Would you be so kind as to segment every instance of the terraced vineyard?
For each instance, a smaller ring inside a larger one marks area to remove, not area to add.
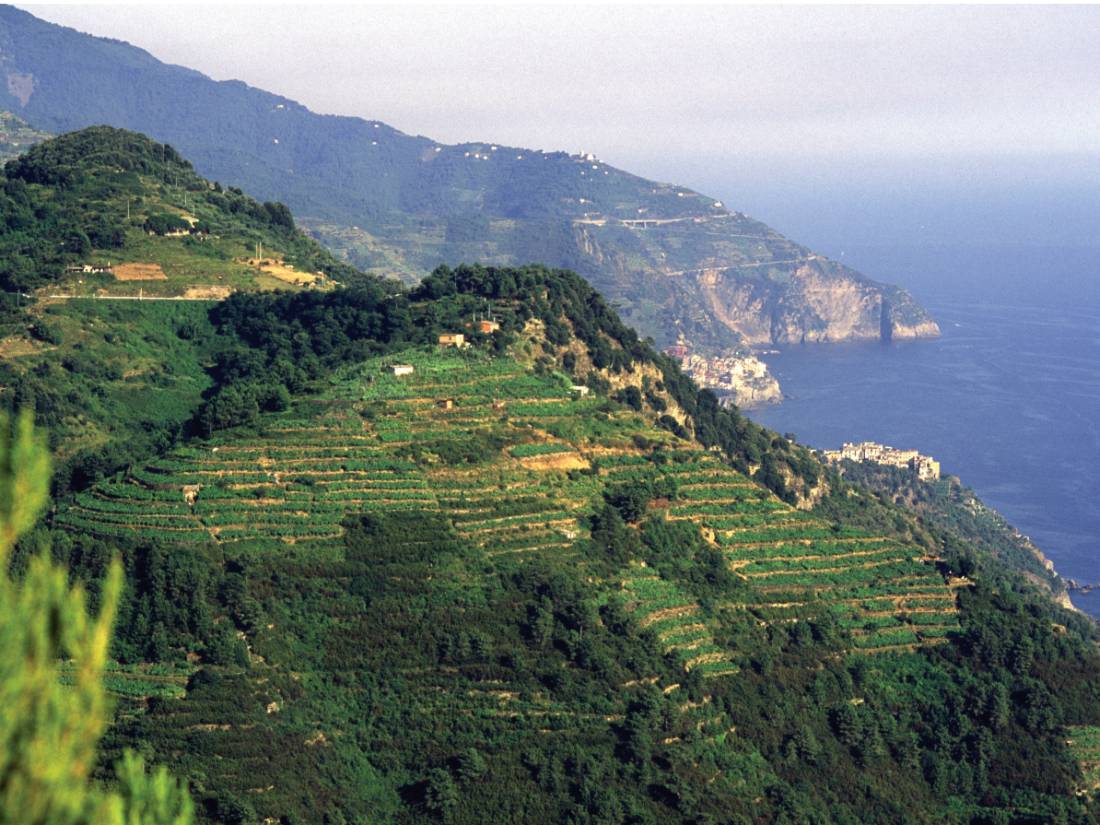
[[[700,605],[673,583],[647,571],[644,567],[634,566],[629,572],[622,585],[628,600],[628,607],[637,619],[639,626],[654,634],[665,653],[672,653],[688,672],[699,672],[705,677],[731,675],[739,670],[732,662],[734,654],[721,648],[714,639],[705,614]]]
[[[171,540],[207,541],[276,540],[284,543],[323,542],[340,536],[346,514],[367,509],[447,509],[462,535],[497,554],[571,543],[582,533],[581,521],[600,485],[593,477],[570,478],[563,473],[587,467],[589,461],[555,432],[578,428],[577,421],[608,402],[575,399],[561,378],[534,378],[509,361],[411,354],[404,358],[419,367],[414,376],[392,377],[378,360],[334,383],[332,391],[265,420],[262,431],[219,438],[198,447],[183,448],[83,495],[58,520],[68,527],[105,536],[152,535]],[[596,447],[629,443],[629,435],[646,426],[635,414],[614,410],[601,422],[606,436],[589,439]],[[656,441],[672,438],[656,429],[648,434]]]
[[[124,712],[138,707],[150,698],[171,699],[181,698],[185,695],[187,678],[195,671],[194,667],[183,665],[157,664],[123,665],[116,662],[108,665],[105,671],[104,683],[109,693],[124,705]],[[75,663],[66,663],[61,670],[63,683],[71,683]]]
[[[563,374],[532,374],[511,360],[461,353],[410,351],[399,359],[415,367],[412,375],[392,375],[393,358],[372,360],[333,379],[325,392],[265,419],[260,427],[181,449],[83,495],[57,518],[62,526],[103,536],[152,535],[168,540],[260,546],[306,545],[319,554],[334,554],[349,513],[412,510],[445,513],[459,536],[500,570],[542,553],[582,561],[589,519],[607,486],[642,481],[673,484],[673,496],[651,504],[670,521],[692,522],[737,575],[751,584],[752,598],[722,606],[752,612],[762,621],[782,623],[813,610],[830,609],[852,636],[854,650],[872,653],[906,650],[943,641],[957,625],[953,595],[933,566],[907,546],[852,530],[841,531],[785,504],[710,453],[656,428],[631,410],[600,397],[579,397]],[[632,566],[606,585],[619,591],[633,614],[684,667],[709,677],[736,673],[736,653],[716,646],[706,616],[693,596],[650,570]]]
[[[829,608],[852,634],[854,650],[869,653],[900,651],[943,642],[958,626],[954,596],[928,559],[918,557],[913,548],[853,530],[839,530],[780,501],[709,454],[700,452],[678,454],[679,463],[655,467],[642,456],[609,456],[600,462],[605,475],[614,480],[672,478],[676,480],[676,497],[667,510],[669,520],[687,520],[698,524],[704,536],[725,554],[733,571],[753,585],[754,601],[726,604],[728,608],[750,610],[766,622],[793,621],[808,609]]]
[[[751,607],[769,621],[784,621],[791,613],[817,602],[828,603],[837,613],[843,626],[852,633],[855,649],[871,653],[939,643],[958,627],[954,597],[926,558],[919,557],[911,547],[856,531],[838,531],[813,519],[806,518],[753,527],[729,526],[727,522],[705,522],[739,574],[750,580],[761,599]]]
[[[1066,741],[1072,754],[1078,763],[1084,778],[1084,786],[1081,790],[1085,793],[1094,794],[1100,787],[1100,727],[1094,726],[1073,726],[1068,728]]]

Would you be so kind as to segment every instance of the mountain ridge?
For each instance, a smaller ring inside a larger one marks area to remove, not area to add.
[[[758,344],[935,336],[939,329],[905,290],[871,280],[792,242],[758,222],[688,188],[652,182],[602,163],[593,155],[573,155],[476,142],[445,146],[422,136],[410,136],[379,121],[314,113],[292,100],[233,81],[215,82],[193,70],[162,64],[149,53],[123,43],[76,33],[9,7],[0,9],[0,104],[46,131],[66,131],[102,122],[143,132],[178,146],[206,176],[243,186],[259,198],[286,202],[318,239],[359,268],[412,281],[438,264],[474,260],[505,266],[537,261],[578,271],[617,305],[626,320],[662,347],[685,342],[696,351],[715,354]]]

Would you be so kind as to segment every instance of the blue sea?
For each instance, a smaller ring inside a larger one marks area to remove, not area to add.
[[[788,398],[779,405],[749,413],[754,420],[814,447],[833,448],[846,441],[874,440],[902,448],[915,448],[940,460],[945,473],[957,475],[1040,547],[1062,575],[1083,582],[1100,582],[1100,249],[1001,246],[910,247],[868,247],[845,256],[848,263],[880,279],[904,285],[928,308],[943,329],[941,339],[915,342],[793,346],[764,357]],[[1080,608],[1100,618],[1100,592],[1073,595]]]

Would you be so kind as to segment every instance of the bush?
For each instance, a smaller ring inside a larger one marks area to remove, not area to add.
[[[144,222],[143,227],[146,231],[162,236],[177,231],[189,231],[191,227],[190,223],[178,215],[167,213],[156,213],[148,216]]]
[[[63,342],[61,331],[41,319],[37,319],[32,322],[28,328],[29,335],[35,339],[45,343],[57,346]]]

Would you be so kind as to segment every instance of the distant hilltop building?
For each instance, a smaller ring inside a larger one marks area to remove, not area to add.
[[[921,455],[917,450],[900,450],[874,442],[864,442],[856,444],[845,443],[840,450],[824,451],[825,460],[835,463],[844,460],[859,462],[867,462],[913,470],[920,481],[938,480],[941,474],[940,463],[929,456]]]
[[[443,348],[453,348],[462,349],[468,346],[463,333],[447,333],[439,335],[438,340],[439,345]]]

